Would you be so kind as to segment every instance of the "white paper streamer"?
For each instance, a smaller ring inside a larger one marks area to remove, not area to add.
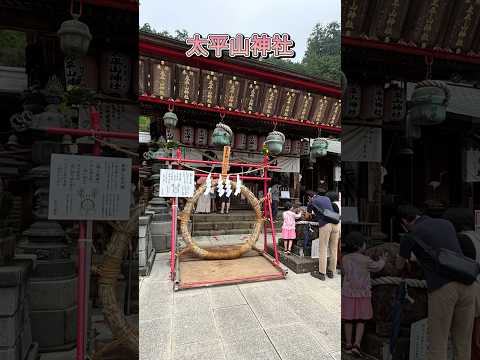
[[[237,196],[241,193],[241,188],[242,184],[241,181],[240,176],[241,175],[237,174],[236,183],[236,187],[234,195]]]
[[[225,190],[223,186],[223,180],[221,175],[219,175],[219,178],[217,186],[217,190],[220,197],[224,196]]]
[[[206,180],[206,188],[204,194],[206,196],[210,195],[211,189],[211,173],[209,173]]]
[[[230,196],[232,192],[231,182],[228,174],[225,182],[225,186],[226,196],[229,197],[230,197]]]

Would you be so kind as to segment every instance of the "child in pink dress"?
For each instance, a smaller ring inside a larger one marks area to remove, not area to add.
[[[376,262],[362,253],[366,247],[366,239],[360,232],[350,232],[345,240],[346,245],[350,253],[342,257],[343,283],[342,287],[341,304],[342,322],[344,323],[346,346],[346,352],[361,355],[360,347],[363,336],[366,321],[370,320],[373,316],[373,312],[371,300],[370,272],[378,272],[382,270],[385,265],[385,255]],[[353,344],[353,326],[355,324],[355,336]]]
[[[282,237],[284,243],[284,247],[286,254],[290,254],[293,242],[296,238],[295,221],[301,217],[301,213],[299,213],[298,207],[292,206],[289,210],[284,212],[283,214]]]

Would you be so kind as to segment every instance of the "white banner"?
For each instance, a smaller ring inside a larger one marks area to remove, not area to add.
[[[381,128],[377,128],[353,126],[344,126],[342,130],[342,161],[361,162],[382,162],[382,132]]]
[[[465,170],[465,182],[480,182],[480,150],[466,150]]]
[[[272,164],[277,166],[281,168],[278,170],[272,170],[276,172],[289,173],[300,173],[300,158],[292,157],[279,157],[275,159],[275,160]]]

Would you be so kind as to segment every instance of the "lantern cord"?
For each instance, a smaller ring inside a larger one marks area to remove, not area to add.
[[[169,112],[173,112],[174,108],[174,100],[171,98],[169,98],[168,109]]]
[[[427,66],[426,77],[427,80],[431,80],[432,74],[432,68],[433,60],[434,60],[432,56],[425,56],[425,62]]]
[[[219,113],[221,121],[220,121],[222,124],[225,117],[225,111],[224,113],[223,111]]]
[[[79,4],[78,13],[75,13],[74,10],[74,5],[76,1],[77,0],[71,0],[70,13],[73,18],[77,19],[82,15],[83,5],[83,0],[79,0],[78,2]]]

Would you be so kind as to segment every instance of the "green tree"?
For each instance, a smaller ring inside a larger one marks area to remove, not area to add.
[[[149,23],[145,23],[144,25],[139,28],[140,31],[151,34],[164,36],[182,41],[185,41],[189,36],[188,31],[184,29],[180,30],[175,30],[175,35],[170,34],[169,32],[164,30],[164,31],[159,32],[154,29]]]
[[[17,67],[21,67],[25,66],[25,59],[26,37],[25,33],[11,30],[0,30],[0,65],[7,66]]]

